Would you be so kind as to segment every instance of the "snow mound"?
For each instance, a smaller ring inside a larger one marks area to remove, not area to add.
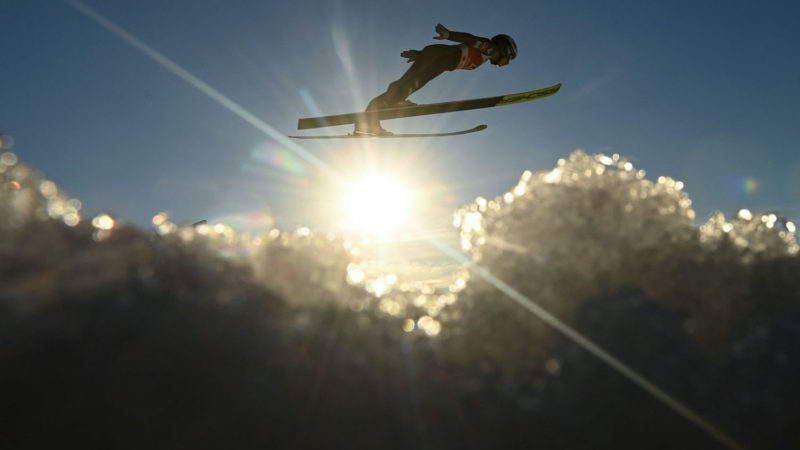
[[[716,339],[727,332],[765,302],[752,290],[754,277],[766,263],[784,260],[797,261],[798,247],[793,223],[774,214],[755,214],[743,209],[730,222],[719,212],[699,228],[694,226],[695,214],[682,182],[663,176],[654,181],[648,180],[644,172],[619,155],[589,155],[576,150],[549,172],[524,172],[516,186],[494,200],[479,199],[454,213],[454,225],[460,229],[462,249],[469,252],[474,260],[520,292],[565,320],[571,319],[578,304],[588,298],[633,288],[686,314],[687,326],[707,339]],[[777,274],[776,284],[786,281]]]

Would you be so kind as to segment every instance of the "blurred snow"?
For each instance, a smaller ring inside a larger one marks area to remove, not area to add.
[[[391,273],[371,273],[353,241],[303,228],[257,235],[239,232],[224,224],[178,225],[165,213],[154,212],[153,230],[139,230],[108,214],[82,218],[81,204],[7,150],[0,154],[0,391],[0,448],[38,448],[71,441],[103,447],[247,447],[272,444],[281,448],[336,447],[414,447],[457,448],[554,446],[563,447],[713,448],[717,443],[532,316],[464,267],[443,284],[418,283]],[[653,181],[623,157],[574,152],[549,172],[524,172],[518,183],[493,201],[481,198],[453,213],[462,248],[471,260],[686,401],[734,437],[752,445],[786,449],[797,444],[800,364],[800,264],[794,224],[776,214],[741,211],[730,220],[718,213],[699,228],[682,182],[663,176]]]
[[[720,212],[698,228],[694,226],[695,214],[681,182],[661,175],[655,182],[645,178],[645,173],[620,156],[588,155],[576,150],[551,171],[534,174],[526,170],[515,187],[493,200],[479,199],[454,213],[454,225],[460,228],[462,247],[477,261],[501,279],[560,317],[571,318],[578,304],[588,298],[624,289],[636,289],[666,305],[684,312],[698,335],[704,339],[721,338],[768,299],[754,298],[752,290],[752,270],[762,265],[786,260],[796,264],[799,249],[794,224],[774,214],[757,214],[744,210],[728,221]]]

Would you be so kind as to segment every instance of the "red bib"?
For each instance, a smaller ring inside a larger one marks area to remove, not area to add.
[[[490,42],[480,42],[475,44],[475,46],[469,46],[466,44],[461,44],[461,57],[459,63],[454,69],[468,70],[472,70],[478,67],[490,58],[483,53],[487,50],[490,45]]]

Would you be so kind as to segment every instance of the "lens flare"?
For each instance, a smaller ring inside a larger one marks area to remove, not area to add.
[[[742,181],[742,191],[747,194],[751,194],[755,193],[758,189],[758,181],[753,177],[745,177]]]
[[[226,224],[235,229],[241,231],[268,231],[274,226],[275,222],[274,218],[268,210],[254,210],[236,214],[232,214],[215,216],[209,218],[210,222]]]
[[[303,161],[292,152],[285,148],[275,146],[270,144],[266,144],[254,148],[251,152],[251,158],[256,161],[267,164],[296,176],[303,176],[307,172]]]

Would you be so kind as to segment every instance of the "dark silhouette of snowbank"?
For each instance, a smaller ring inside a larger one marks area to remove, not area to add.
[[[720,448],[719,443],[479,278],[460,277],[452,291],[395,289],[377,297],[367,292],[341,239],[305,231],[253,237],[219,226],[177,227],[161,216],[152,232],[116,223],[109,215],[81,220],[79,204],[8,152],[0,154],[0,443],[1,448],[432,448]],[[690,200],[676,181],[664,178],[653,184],[624,160],[575,152],[550,173],[526,173],[510,194],[492,201],[480,200],[456,213],[464,245],[474,261],[596,342],[742,443],[753,448],[798,448],[800,356],[800,269],[792,224],[778,217],[744,212],[731,222],[718,215],[700,228],[694,226]]]

